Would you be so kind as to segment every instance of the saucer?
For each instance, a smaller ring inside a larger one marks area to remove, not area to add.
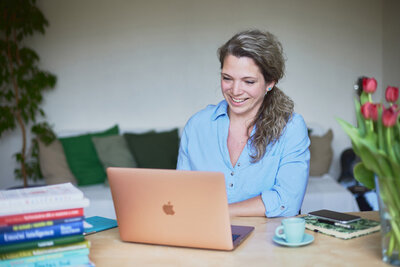
[[[286,240],[283,239],[276,236],[273,237],[273,241],[278,244],[285,246],[293,247],[304,246],[309,244],[313,242],[314,240],[314,236],[306,233],[305,232],[302,242],[294,243],[287,243]]]

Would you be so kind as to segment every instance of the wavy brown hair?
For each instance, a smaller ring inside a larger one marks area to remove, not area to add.
[[[218,50],[218,54],[222,70],[225,57],[231,55],[238,57],[247,57],[252,58],[260,70],[266,83],[276,82],[274,87],[264,97],[263,102],[256,116],[250,125],[249,130],[255,124],[256,130],[254,134],[249,137],[254,152],[251,156],[254,163],[258,161],[266,154],[266,147],[270,144],[274,144],[280,137],[287,123],[293,114],[294,106],[293,101],[276,86],[276,83],[284,76],[285,66],[285,61],[283,55],[283,49],[281,44],[273,34],[256,30],[248,30],[236,34],[222,46]]]

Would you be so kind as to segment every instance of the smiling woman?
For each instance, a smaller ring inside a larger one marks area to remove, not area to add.
[[[262,103],[265,95],[274,85],[274,82],[266,83],[258,67],[250,57],[237,57],[233,55],[228,55],[224,60],[221,76],[221,87],[224,97],[229,105],[229,113],[230,117],[234,116],[254,118]]]
[[[190,118],[182,134],[177,168],[188,170],[219,171],[224,173],[231,215],[242,216],[292,216],[298,213],[304,197],[309,171],[309,140],[306,126],[302,117],[293,111],[293,101],[275,86],[284,74],[284,63],[282,46],[273,34],[256,30],[239,32],[218,50],[221,67],[221,90],[225,99],[217,105],[210,105]]]

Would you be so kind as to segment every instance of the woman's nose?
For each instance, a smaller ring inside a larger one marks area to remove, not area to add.
[[[232,91],[233,95],[237,95],[241,94],[242,91],[240,82],[234,82],[232,86]]]

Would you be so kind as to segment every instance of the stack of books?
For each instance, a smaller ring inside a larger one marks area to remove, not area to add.
[[[84,207],[89,206],[89,201],[78,188],[69,183],[55,185],[0,191],[0,266],[94,266],[89,259],[89,241],[84,239]]]

